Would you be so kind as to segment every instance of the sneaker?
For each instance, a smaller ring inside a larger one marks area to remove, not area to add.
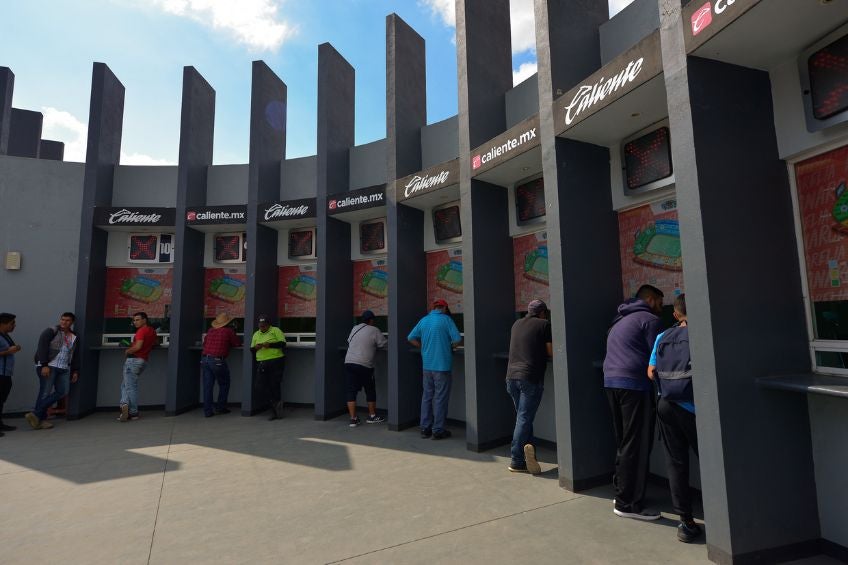
[[[534,475],[541,473],[541,467],[536,458],[535,453],[535,447],[531,444],[526,444],[524,447],[524,452],[526,464],[526,468],[528,472]]]
[[[40,429],[40,425],[41,421],[33,412],[28,412],[25,416],[25,418],[30,425],[34,429]]]
[[[230,412],[232,411],[227,408],[218,408],[214,410],[214,414],[220,415],[227,414],[232,413]]]
[[[431,437],[432,435],[432,430],[429,428],[423,428],[420,433],[421,437],[422,438],[426,439]]]
[[[384,418],[380,416],[375,414],[376,415],[371,415],[366,419],[366,423],[369,424],[375,424],[384,423],[385,419]]]
[[[8,425],[4,424],[0,424],[0,431],[4,432],[9,431],[13,431],[17,429],[17,427],[15,426]]]
[[[120,414],[117,421],[126,422],[130,419],[129,418],[128,405],[124,404],[120,405]]]
[[[204,417],[207,418],[213,417],[216,414],[213,412],[207,412],[209,413],[204,413]]]
[[[137,414],[130,414],[129,416],[129,420],[132,421],[136,421],[140,419],[140,414],[136,413]]]
[[[628,518],[647,521],[657,520],[661,518],[661,513],[655,510],[645,508],[638,511],[626,511],[622,510],[617,507],[614,507],[614,514],[618,516]]]
[[[509,471],[515,473],[529,473],[528,469],[526,465],[511,464],[508,468]]]
[[[450,431],[446,429],[439,432],[433,432],[432,437],[433,440],[439,440],[448,438],[452,435]]]
[[[359,417],[355,417],[350,419],[349,427],[353,428],[358,426],[362,423]]]
[[[40,429],[51,429],[54,427],[53,424],[47,421],[41,421],[39,428]]]
[[[702,535],[702,528],[692,520],[687,521],[681,521],[678,526],[677,531],[678,540],[685,543],[691,543],[696,539]]]

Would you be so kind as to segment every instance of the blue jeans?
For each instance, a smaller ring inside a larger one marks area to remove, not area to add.
[[[511,448],[511,462],[513,466],[526,464],[523,447],[527,444],[534,444],[533,427],[533,422],[544,392],[544,383],[532,383],[526,380],[514,379],[506,379],[506,390],[512,399],[516,412],[516,420]]]
[[[423,370],[423,391],[421,409],[421,418],[420,423],[421,429],[430,429],[435,433],[443,432],[447,412],[452,380],[450,372]]]
[[[230,372],[227,362],[225,358],[202,355],[201,360],[203,395],[204,414],[212,414],[214,409],[222,410],[226,408],[228,403],[228,396],[230,385]],[[217,380],[219,393],[217,403],[213,403],[213,387]]]
[[[41,367],[35,368],[39,383],[39,391],[33,412],[40,420],[46,419],[47,415],[47,409],[54,404],[68,393],[70,382],[70,369],[60,369],[53,367],[49,367],[51,373],[46,378],[41,376]]]
[[[146,366],[146,362],[140,358],[128,358],[125,362],[123,370],[123,379],[121,385],[121,390],[120,405],[128,405],[128,410],[130,415],[134,415],[138,413],[138,378]]]

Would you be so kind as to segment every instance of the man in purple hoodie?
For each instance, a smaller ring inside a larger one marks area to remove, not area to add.
[[[603,366],[606,393],[612,416],[617,445],[614,482],[615,494],[614,513],[619,516],[643,520],[655,520],[660,518],[659,512],[643,507],[652,441],[655,414],[652,383],[647,377],[646,371],[654,342],[661,329],[660,315],[663,303],[663,292],[650,285],[642,285],[635,296],[619,306],[618,313],[607,335],[607,351]]]

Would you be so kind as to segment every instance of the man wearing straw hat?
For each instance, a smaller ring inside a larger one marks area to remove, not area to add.
[[[228,394],[230,386],[230,372],[227,362],[227,358],[232,348],[242,346],[233,328],[229,325],[233,319],[225,312],[221,312],[211,323],[211,327],[205,336],[201,358],[204,412],[205,417],[210,417],[216,414],[225,414],[231,412],[227,407]],[[213,405],[213,388],[216,380],[218,384],[218,402]]]

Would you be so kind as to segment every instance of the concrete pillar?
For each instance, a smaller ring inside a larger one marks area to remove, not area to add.
[[[173,281],[174,294],[172,298],[166,398],[166,415],[175,415],[196,407],[199,395],[199,351],[188,349],[199,341],[204,330],[203,308],[204,304],[204,255],[205,233],[187,227],[186,209],[206,205],[207,175],[213,156],[215,101],[215,91],[194,67],[186,66],[183,72],[183,82],[175,229],[176,248]]]
[[[765,375],[810,371],[810,362],[796,238],[787,168],[778,156],[769,75],[763,71],[686,56],[680,7],[666,11],[668,2],[660,2],[661,38],[681,234],[692,356],[698,363],[694,386],[708,552],[709,559],[720,563],[763,562],[789,558],[796,550],[813,547],[820,535],[807,403],[806,397],[759,390],[754,380]],[[727,97],[728,87],[745,95]],[[766,205],[769,212],[757,214]]]
[[[11,115],[14,86],[14,74],[9,67],[0,67],[0,155],[4,155],[8,154],[8,147],[11,119]]]
[[[463,260],[463,294],[465,343],[466,441],[469,449],[479,451],[507,442],[512,434],[514,412],[495,363],[494,354],[505,350],[508,346],[509,329],[513,321],[514,285],[512,275],[512,245],[509,236],[507,189],[471,179],[470,150],[506,130],[505,93],[513,87],[509,0],[456,0],[456,11],[459,90],[459,159]]]
[[[8,155],[12,156],[32,158],[38,158],[39,154],[43,120],[43,114],[40,112],[11,108],[11,115],[8,148]]]
[[[287,105],[287,87],[263,61],[254,61],[252,67],[248,191],[246,232],[249,249],[246,263],[247,289],[245,304],[245,340],[249,343],[250,337],[257,328],[256,320],[261,313],[274,317],[277,310],[277,230],[259,224],[258,203],[280,200],[281,164],[285,157]],[[242,415],[251,415],[264,409],[268,400],[255,389],[253,381],[253,357],[248,350],[244,352],[243,363]]]
[[[395,180],[422,170],[420,129],[426,125],[426,75],[425,42],[408,24],[395,14],[390,14],[386,20],[386,54],[387,68],[386,91],[387,113],[387,178],[389,183],[387,212],[389,285],[388,416],[389,429],[398,431],[417,424],[419,419],[421,391],[420,357],[411,353],[406,337],[427,308],[426,299],[426,262],[423,244],[424,216],[422,211],[397,203]]]
[[[103,329],[106,274],[106,258],[107,232],[94,227],[94,207],[109,207],[112,203],[114,171],[120,156],[125,88],[104,63],[94,63],[93,67],[85,168],[75,309],[77,319],[75,328],[80,337],[80,380],[70,389],[68,412],[69,418],[78,418],[93,412],[96,406],[99,363],[99,353],[91,348],[101,345]]]
[[[349,150],[354,144],[355,122],[355,70],[329,43],[319,44],[318,77],[317,174],[316,205],[318,272],[315,366],[315,418],[321,420],[334,418],[346,411],[343,366],[338,347],[346,343],[352,320],[353,299],[351,290],[352,270],[350,255],[350,225],[327,215],[327,196],[349,190]]]
[[[607,19],[608,9],[606,0],[535,0],[540,110],[540,125],[547,223],[554,356],[553,367],[555,376],[557,448],[560,485],[574,492],[609,482],[613,473],[615,444],[599,368],[592,368],[604,357],[604,337],[609,322],[621,297],[621,280],[617,218],[611,207],[609,153],[606,148],[555,137],[554,100],[601,67],[598,27]],[[587,233],[592,233],[592,246],[581,244]]]

